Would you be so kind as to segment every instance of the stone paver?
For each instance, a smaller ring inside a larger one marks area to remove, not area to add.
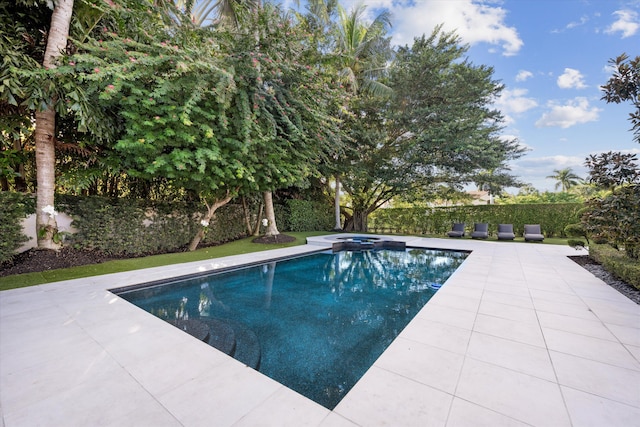
[[[640,307],[566,258],[577,253],[567,246],[447,239],[402,238],[409,246],[469,250],[470,256],[332,412],[113,295],[108,289],[313,251],[330,245],[332,237],[311,238],[306,246],[62,282],[0,292],[0,426],[149,426],[316,426],[329,427],[384,426],[640,426]]]

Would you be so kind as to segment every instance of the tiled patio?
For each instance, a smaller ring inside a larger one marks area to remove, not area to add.
[[[383,426],[640,426],[640,307],[565,257],[577,253],[569,247],[547,245],[406,237],[410,246],[473,250],[471,255],[332,412],[106,291],[111,288],[315,250],[328,242],[322,237],[305,246],[201,262],[88,278],[0,292],[0,410],[3,426]]]

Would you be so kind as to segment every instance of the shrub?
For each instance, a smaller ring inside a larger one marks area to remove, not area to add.
[[[319,202],[304,200],[291,199],[286,202],[288,213],[288,222],[286,230],[295,232],[300,231],[311,231],[330,230],[333,225],[333,218],[331,210],[327,208],[327,205]]]
[[[35,206],[34,200],[31,196],[22,193],[8,192],[0,192],[0,203],[2,207],[0,210],[0,263],[10,260],[15,254],[20,245],[28,240],[27,236],[23,234],[21,226],[21,220],[29,214],[34,212]]]
[[[640,289],[640,263],[631,259],[625,255],[623,251],[618,250],[606,244],[591,244],[589,248],[589,253],[592,258],[601,264],[608,271],[638,289]]]
[[[463,206],[428,208],[404,208],[380,209],[371,214],[371,231],[420,234],[444,234],[451,229],[452,222],[465,222],[471,231],[474,222],[486,222],[490,224],[490,230],[497,228],[497,224],[504,223],[513,224],[516,234],[522,234],[525,224],[541,224],[542,231],[548,237],[558,236],[565,237],[565,225],[578,222],[578,212],[584,206],[580,203],[565,203],[561,204],[526,204]]]

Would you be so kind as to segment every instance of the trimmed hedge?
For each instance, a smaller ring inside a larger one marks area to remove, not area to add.
[[[331,210],[327,208],[327,205],[319,202],[304,200],[291,199],[286,202],[288,213],[288,219],[287,230],[294,232],[331,230],[334,224],[334,219]]]
[[[75,219],[72,225],[79,230],[72,238],[75,246],[86,249],[95,250],[110,254],[139,256],[153,253],[174,252],[185,248],[200,227],[196,214],[203,209],[195,204],[157,202],[135,199],[115,199],[100,197],[82,197],[61,195],[56,198],[56,208],[69,214]],[[203,241],[204,244],[220,243],[246,236],[242,207],[238,205],[225,205],[217,210]]]
[[[21,222],[27,215],[34,212],[35,208],[35,200],[31,195],[22,193],[8,192],[0,192],[0,205],[3,207],[0,210],[0,263],[7,261],[15,255],[16,251],[24,242],[28,241],[28,237],[22,232]]]
[[[463,206],[428,208],[401,208],[379,209],[370,216],[370,230],[376,232],[383,232],[417,234],[446,234],[454,222],[465,222],[468,232],[472,232],[474,223],[489,223],[490,233],[497,229],[497,225],[501,223],[513,224],[515,233],[521,236],[525,224],[540,224],[543,232],[548,237],[565,237],[564,228],[569,224],[579,222],[579,211],[585,206],[580,203],[566,203],[564,204],[527,204]]]
[[[79,232],[67,238],[67,242],[78,248],[98,251],[109,254],[138,256],[157,253],[174,252],[185,249],[199,228],[198,213],[204,211],[201,205],[173,202],[158,202],[136,199],[119,199],[115,198],[56,195],[55,206],[58,211],[67,213],[74,218],[73,225]],[[0,212],[0,262],[10,260],[21,243],[27,240],[20,227],[20,220],[35,210],[35,199],[30,195],[11,192],[1,192],[0,200],[4,208]],[[275,204],[274,208],[280,232],[330,230],[332,222],[331,211],[327,206],[317,202],[301,200],[290,200],[284,205]],[[218,209],[201,244],[210,245],[238,239],[247,236],[243,209],[241,205],[229,204]],[[255,216],[250,223],[255,223]]]
[[[640,290],[640,263],[629,258],[623,252],[605,244],[596,244],[592,243],[589,247],[589,253],[592,258],[603,266],[606,270]]]

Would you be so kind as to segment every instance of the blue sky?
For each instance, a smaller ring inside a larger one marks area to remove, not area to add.
[[[414,37],[430,31],[442,22],[446,30],[455,30],[470,47],[468,55],[472,62],[495,67],[494,77],[506,86],[496,105],[506,117],[505,136],[515,137],[529,149],[526,155],[511,164],[512,172],[539,190],[553,190],[556,181],[544,177],[553,174],[554,169],[570,168],[582,178],[588,174],[583,164],[586,155],[609,151],[640,152],[640,144],[633,142],[628,115],[633,109],[632,103],[608,104],[600,100],[602,93],[599,87],[607,82],[612,73],[607,61],[625,52],[630,56],[640,55],[640,0],[363,0],[368,12],[373,15],[385,7],[393,13],[393,44],[411,44]],[[341,0],[341,4],[348,10],[357,0]],[[514,194],[518,189],[509,189]]]

